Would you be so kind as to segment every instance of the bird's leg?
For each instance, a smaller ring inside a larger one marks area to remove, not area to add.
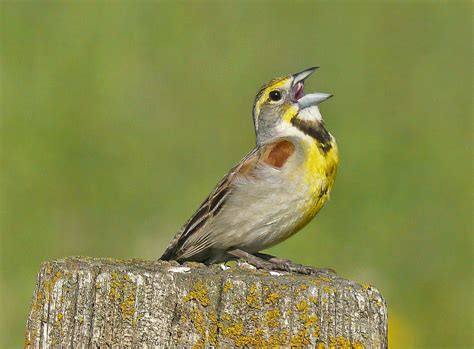
[[[281,268],[277,270],[282,270],[304,274],[336,274],[335,270],[328,268],[315,268],[295,263],[290,260],[282,259],[268,254],[257,252],[259,253],[255,253],[255,256],[274,264]]]

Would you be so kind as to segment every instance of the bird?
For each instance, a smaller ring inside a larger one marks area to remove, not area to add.
[[[208,264],[227,262],[234,259],[242,260],[258,268],[308,274],[327,271],[328,269],[310,267],[260,252],[285,240],[303,228],[316,215],[329,199],[335,181],[339,160],[336,140],[327,130],[318,105],[334,95],[325,93],[304,93],[305,80],[319,67],[311,67],[300,72],[272,79],[260,89],[255,98],[252,115],[257,144],[245,157],[224,176],[201,205],[177,233],[162,255],[161,260],[174,260],[180,263],[190,261]]]

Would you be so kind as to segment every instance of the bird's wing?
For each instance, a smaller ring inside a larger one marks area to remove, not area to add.
[[[274,142],[264,145],[255,148],[250,152],[233,168],[229,172],[218,184],[211,193],[175,236],[169,247],[165,251],[160,259],[165,260],[179,260],[182,255],[186,254],[186,259],[193,259],[188,257],[197,254],[207,248],[212,246],[212,241],[206,238],[207,234],[203,233],[201,237],[192,247],[192,251],[184,251],[183,248],[189,237],[195,234],[205,227],[225,206],[226,199],[232,192],[235,187],[235,180],[241,176],[252,176],[258,163],[269,165],[277,168],[281,168],[294,151],[294,145],[289,141],[285,139],[281,139]]]

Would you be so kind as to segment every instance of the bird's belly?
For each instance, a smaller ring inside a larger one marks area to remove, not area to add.
[[[226,208],[216,222],[220,231],[214,231],[221,236],[219,240],[223,246],[215,246],[222,249],[237,248],[253,253],[270,247],[286,239],[295,233],[311,220],[323,205],[326,200],[327,191],[323,190],[326,186],[326,178],[318,176],[310,183],[302,176],[293,176],[289,177],[282,173],[277,173],[273,176],[268,177],[266,181],[253,182],[249,181],[240,185],[226,202]]]

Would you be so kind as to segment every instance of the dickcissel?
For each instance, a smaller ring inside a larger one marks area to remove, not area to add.
[[[262,87],[256,96],[253,108],[253,118],[256,135],[256,145],[219,183],[198,209],[176,235],[162,256],[161,260],[194,261],[208,264],[228,261],[232,259],[243,259],[258,268],[291,271],[308,274],[319,270],[259,252],[287,239],[305,226],[328,201],[335,179],[339,160],[335,138],[326,130],[318,105],[333,95],[322,93],[304,94],[304,80],[318,68],[312,67],[301,72],[274,79]]]

